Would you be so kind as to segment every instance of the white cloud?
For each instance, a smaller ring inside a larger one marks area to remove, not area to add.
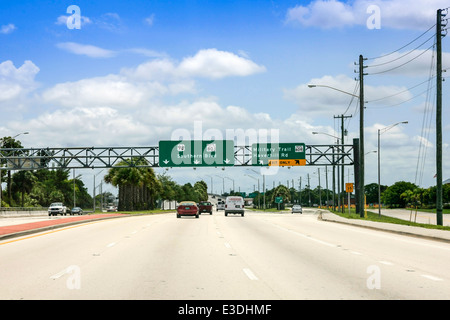
[[[248,76],[255,73],[265,72],[266,68],[257,64],[250,60],[236,55],[230,52],[222,51],[215,49],[204,49],[206,50],[201,50],[194,56],[186,58],[182,61],[178,67],[178,71],[183,75],[197,77],[195,76],[216,79],[232,76]]]
[[[17,27],[13,24],[9,24],[7,25],[2,25],[0,28],[0,34],[8,34],[13,32],[16,28]]]
[[[45,102],[55,104],[66,107],[72,107],[91,106],[95,107],[102,106],[110,106],[126,108],[132,108],[147,100],[152,96],[166,94],[169,89],[163,85],[156,82],[138,83],[129,82],[127,79],[116,75],[107,75],[109,76],[84,79],[73,82],[61,83],[43,92],[42,97]]]
[[[205,49],[199,51],[193,56],[185,58],[179,63],[168,58],[155,59],[141,64],[135,68],[124,68],[121,73],[131,78],[141,80],[139,81],[156,79],[163,80],[169,80],[184,78],[202,78],[217,79],[234,76],[247,76],[258,73],[265,72],[266,68],[257,64],[250,60],[236,55],[230,52],[222,51],[215,49]]]
[[[155,14],[152,14],[144,19],[144,23],[150,26],[153,26],[155,18]]]
[[[247,76],[252,74],[264,72],[266,71],[265,67],[257,65],[257,64],[250,60],[236,55],[230,52],[222,51],[215,49],[204,49],[206,50],[201,50],[194,56],[185,58],[178,67],[179,72],[184,75],[189,76],[196,76],[215,79],[231,76]]]
[[[79,55],[85,55],[89,57],[98,58],[107,58],[115,56],[116,52],[91,45],[87,45],[71,42],[63,42],[56,44],[57,47],[66,51]]]
[[[34,80],[35,77],[39,71],[39,68],[32,62],[28,60],[23,63],[23,65],[18,68],[15,67],[12,61],[8,60],[1,63],[0,66],[0,102],[10,102],[15,99],[35,89],[37,85]]]
[[[326,29],[331,28],[352,25],[355,23],[355,17],[351,6],[341,2],[333,0],[331,1],[324,1],[320,0],[311,2],[308,6],[297,5],[297,6],[288,10],[286,17],[286,23],[298,23],[306,27],[315,26]]]
[[[244,76],[265,70],[250,60],[239,57],[231,53],[214,50],[202,50],[192,57],[187,58],[178,63],[168,58],[155,59],[141,64],[134,68],[123,68],[119,74],[111,74],[106,76],[83,79],[76,81],[57,84],[41,93],[42,103],[68,108],[93,107],[110,107],[131,110],[150,109],[149,104],[162,97],[173,96],[185,93],[192,94],[197,92],[195,78],[204,77],[217,79],[229,76]],[[154,112],[159,114],[165,111]],[[164,122],[167,117],[160,120]],[[177,111],[179,115],[183,113]],[[203,56],[206,52],[207,57]]]
[[[406,0],[357,0],[350,2],[346,2],[334,0],[315,0],[306,5],[298,5],[292,8],[288,9],[285,20],[287,24],[298,25],[309,27],[316,27],[325,29],[341,27],[349,27],[358,25],[363,26],[367,26],[367,21],[373,12],[367,12],[368,7],[376,5],[380,10],[381,28],[409,29],[426,29],[432,26],[435,22],[437,9],[448,7],[448,0],[430,0],[426,1]]]

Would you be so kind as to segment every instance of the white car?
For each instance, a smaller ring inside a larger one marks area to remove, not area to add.
[[[292,213],[297,212],[301,214],[302,214],[302,209],[301,205],[293,205],[292,209]]]
[[[243,197],[237,196],[229,196],[226,198],[225,205],[225,216],[226,216],[230,213],[237,214],[241,214],[241,216],[244,216],[244,201]]]
[[[66,210],[67,210],[66,206],[64,206],[62,202],[54,202],[56,203],[51,203],[50,207],[48,209],[48,214],[49,216],[61,214],[62,215],[66,215]]]
[[[221,201],[220,200],[217,204],[216,209],[217,211],[221,210],[225,210],[225,202]]]

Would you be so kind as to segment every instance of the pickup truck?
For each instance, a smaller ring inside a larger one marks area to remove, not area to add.
[[[212,212],[212,206],[211,202],[205,201],[199,203],[199,214],[201,214],[203,212],[209,212],[211,216]]]
[[[62,215],[66,215],[66,210],[67,210],[66,206],[64,206],[62,202],[54,202],[56,203],[51,203],[50,207],[48,209],[48,214],[49,216],[61,214]]]

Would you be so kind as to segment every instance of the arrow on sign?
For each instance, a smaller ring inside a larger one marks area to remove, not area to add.
[[[199,164],[201,162],[199,160],[195,160],[194,163],[195,164]]]
[[[167,165],[169,162],[166,158],[163,162]]]
[[[231,161],[227,158],[227,159],[223,161],[227,164]]]

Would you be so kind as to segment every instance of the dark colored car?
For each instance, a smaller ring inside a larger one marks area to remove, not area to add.
[[[199,218],[199,215],[198,208],[195,202],[188,201],[184,201],[180,203],[177,208],[177,218],[179,218],[182,216],[195,216],[195,218]]]
[[[72,207],[70,214],[72,215],[76,214],[81,215],[83,214],[83,210],[79,207],[74,207],[73,209]]]
[[[212,203],[207,201],[204,201],[199,203],[199,214],[204,213],[202,212],[207,212],[211,215],[213,210],[212,209]]]

